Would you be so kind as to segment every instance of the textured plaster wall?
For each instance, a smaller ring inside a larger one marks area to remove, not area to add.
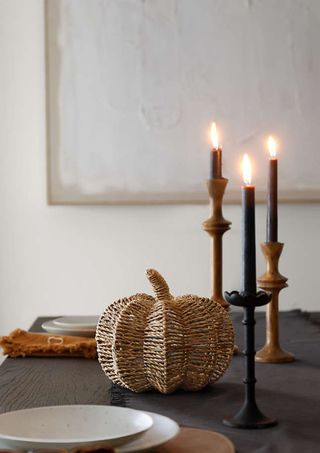
[[[50,57],[55,50],[58,57],[51,64],[52,109],[53,173],[52,195],[55,201],[102,199],[137,199],[141,193],[142,199],[205,199],[206,195],[203,182],[208,174],[208,128],[213,118],[219,123],[221,141],[224,147],[224,173],[231,180],[226,196],[238,189],[241,181],[239,163],[242,152],[249,152],[254,160],[254,179],[260,192],[266,185],[267,165],[266,136],[272,133],[279,137],[281,163],[279,185],[281,193],[285,190],[320,190],[320,153],[312,152],[318,145],[318,121],[320,114],[320,92],[316,89],[320,76],[319,28],[320,20],[320,1],[304,0],[107,0],[56,0],[50,3]],[[302,153],[305,158],[301,166]]]
[[[209,291],[209,239],[201,229],[201,222],[209,215],[207,206],[83,207],[49,207],[46,202],[45,92],[43,3],[39,0],[24,2],[17,0],[1,0],[0,5],[0,186],[0,333],[5,333],[18,326],[26,329],[37,315],[100,313],[114,298],[150,290],[143,274],[146,267],[154,266],[166,275],[175,294],[187,292],[207,295]],[[320,243],[320,206],[316,205],[281,205],[279,238],[286,243],[282,261],[282,271],[289,279],[289,288],[283,291],[281,302],[283,309],[301,308],[311,310],[319,309],[318,291]],[[233,221],[233,228],[225,237],[225,287],[230,289],[239,287],[240,227],[240,210],[238,206],[228,206],[225,210],[226,217]],[[264,240],[265,208],[259,205],[257,212],[258,241]],[[258,251],[260,274],[264,268]],[[314,119],[305,117],[305,123]],[[314,147],[310,152],[319,153]],[[318,87],[314,86],[315,97]]]

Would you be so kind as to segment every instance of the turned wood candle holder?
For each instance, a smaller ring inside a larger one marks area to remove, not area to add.
[[[277,242],[269,242],[267,243],[262,243],[261,248],[266,260],[267,266],[266,272],[258,279],[259,287],[272,293],[272,301],[267,305],[266,318],[266,342],[262,349],[257,352],[255,359],[257,362],[270,363],[285,363],[295,361],[294,355],[282,349],[280,345],[279,335],[278,304],[280,291],[287,286],[287,278],[280,274],[278,268],[279,259],[283,249],[284,244]]]
[[[224,299],[222,291],[223,258],[222,247],[222,238],[225,232],[230,229],[231,222],[224,218],[222,212],[222,203],[225,190],[228,183],[228,179],[222,178],[217,179],[209,179],[207,182],[208,191],[211,202],[211,217],[203,222],[203,228],[211,237],[211,298],[222,305],[225,309],[229,309],[229,303]]]

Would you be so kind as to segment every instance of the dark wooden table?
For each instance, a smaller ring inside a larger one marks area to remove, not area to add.
[[[265,430],[237,430],[224,426],[220,421],[226,416],[232,415],[239,409],[243,399],[243,357],[236,356],[226,374],[213,386],[196,393],[177,392],[171,395],[162,395],[155,392],[136,394],[113,385],[104,375],[98,362],[94,360],[62,358],[28,358],[8,359],[0,366],[0,412],[31,407],[65,404],[110,404],[157,412],[175,419],[180,425],[217,431],[226,435],[233,441],[239,453],[317,453],[320,449],[320,333],[319,316],[302,314],[298,311],[281,313],[281,333],[283,346],[295,354],[298,360],[291,364],[274,365],[268,364],[257,364],[257,399],[260,407],[266,414],[278,418],[279,426]],[[264,316],[258,313],[256,330],[258,347],[264,343]],[[233,315],[237,336],[237,344],[242,347],[241,313],[237,313]],[[41,331],[41,324],[46,318],[39,318],[32,327],[32,331]]]

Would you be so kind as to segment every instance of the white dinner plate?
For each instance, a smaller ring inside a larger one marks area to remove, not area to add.
[[[77,328],[65,327],[55,324],[54,320],[50,320],[43,323],[41,327],[47,332],[55,334],[68,335],[75,336],[90,337],[94,337],[95,335],[96,328],[80,328],[82,329]]]
[[[20,449],[54,448],[69,449],[78,446],[100,445],[116,447],[137,438],[153,425],[153,420],[151,416],[143,412],[132,409],[114,406],[92,405],[71,405],[67,406],[56,406],[42,407],[9,412],[0,415],[0,438],[2,442],[10,447]]]
[[[150,415],[153,420],[153,425],[150,429],[143,433],[140,437],[135,440],[125,444],[117,448],[115,452],[122,453],[130,453],[147,451],[163,444],[167,442],[173,438],[178,434],[180,429],[178,424],[173,420],[169,418],[162,415],[150,412],[145,412],[145,414]]]
[[[57,326],[70,328],[77,329],[94,329],[95,331],[99,320],[99,316],[66,316],[64,317],[60,317],[53,320],[53,323],[57,325]]]

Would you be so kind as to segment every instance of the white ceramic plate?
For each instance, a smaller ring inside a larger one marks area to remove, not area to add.
[[[2,442],[10,447],[21,449],[50,448],[69,449],[78,446],[87,446],[96,444],[115,447],[137,438],[154,424],[151,416],[143,412],[127,408],[112,406],[86,405],[70,405],[68,406],[54,406],[20,410],[7,413],[0,415],[0,438]]]
[[[150,412],[144,412],[151,416],[153,420],[153,426],[139,437],[135,440],[125,444],[117,448],[116,451],[120,453],[127,453],[140,452],[147,451],[163,444],[167,442],[173,438],[178,434],[180,429],[178,424],[173,420],[167,417],[157,414]]]
[[[57,325],[57,326],[70,328],[77,329],[94,329],[95,331],[99,320],[99,316],[67,316],[63,317],[60,317],[53,320],[53,323]]]
[[[65,327],[57,325],[52,319],[51,321],[47,321],[43,323],[41,327],[47,332],[55,334],[68,335],[75,336],[90,337],[94,337],[95,335],[96,327],[92,328],[80,328],[82,329],[77,328]]]

